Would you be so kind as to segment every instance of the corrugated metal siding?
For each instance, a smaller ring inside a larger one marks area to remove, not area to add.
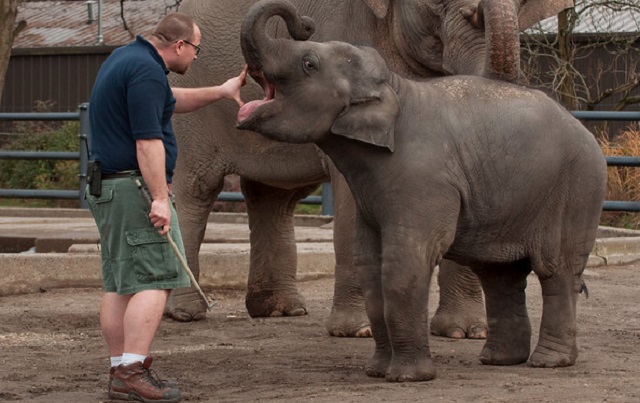
[[[57,112],[75,111],[80,103],[88,101],[91,89],[98,71],[103,61],[108,57],[108,53],[68,54],[59,54],[15,55],[11,58],[7,74],[0,108],[0,112],[29,112],[34,111],[35,101],[50,101],[54,103],[52,111]]]

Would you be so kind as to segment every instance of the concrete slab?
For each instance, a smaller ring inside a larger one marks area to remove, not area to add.
[[[70,209],[0,209],[0,251],[12,253],[0,253],[0,296],[24,293],[31,293],[54,288],[67,287],[101,287],[101,260],[99,250],[99,235],[93,219],[88,211]],[[200,255],[201,278],[200,285],[204,288],[244,288],[248,277],[249,257],[250,250],[248,220],[246,214],[214,213],[209,218]],[[295,234],[298,250],[298,279],[302,280],[333,275],[335,262],[332,238],[331,217],[321,216],[296,216],[295,221]]]
[[[28,209],[0,208],[0,253],[0,262],[0,296],[15,294],[39,292],[47,289],[65,287],[99,287],[101,283],[100,271],[99,236],[91,215],[87,210],[65,209]],[[246,214],[224,213],[214,213],[209,218],[200,256],[201,275],[200,282],[202,287],[206,289],[226,287],[245,287],[248,275],[250,244]],[[298,279],[302,280],[333,275],[335,262],[332,238],[331,216],[298,216],[295,220],[295,233],[298,250]],[[588,262],[589,267],[611,267],[640,260],[640,232],[601,226],[597,240]]]

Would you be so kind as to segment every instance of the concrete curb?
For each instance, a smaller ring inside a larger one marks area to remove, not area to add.
[[[640,259],[640,237],[636,236],[634,237],[604,238],[598,239],[590,257],[590,263],[593,257],[593,266],[613,266],[631,263]],[[599,264],[594,261],[601,260]]]
[[[101,258],[94,245],[74,245],[68,253],[20,254],[0,254],[0,277],[3,281],[0,285],[0,297],[4,296],[28,293],[36,293],[58,288],[91,287],[101,287]],[[249,244],[205,244],[202,248],[200,259],[201,273],[199,283],[203,289],[226,288],[245,288],[248,276],[249,260]],[[316,278],[333,276],[335,261],[333,243],[298,243],[298,266],[297,279],[302,281]],[[95,252],[81,250],[88,247],[96,249]]]

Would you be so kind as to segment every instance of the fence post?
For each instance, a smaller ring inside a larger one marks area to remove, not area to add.
[[[323,215],[334,216],[333,203],[333,196],[332,187],[330,182],[326,182],[322,184],[322,207],[321,214]]]
[[[85,194],[87,182],[87,168],[89,156],[90,136],[89,109],[89,103],[83,103],[79,106],[80,112],[80,132],[79,136],[80,140],[80,148],[79,152],[80,160],[79,164],[80,168],[79,176],[80,180],[79,201],[80,208],[84,209],[88,209],[88,204],[85,198]]]

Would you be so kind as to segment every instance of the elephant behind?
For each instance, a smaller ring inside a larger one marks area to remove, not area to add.
[[[188,262],[197,278],[199,274],[198,256],[208,217],[227,174],[238,174],[247,203],[250,230],[251,254],[246,303],[250,316],[302,315],[306,313],[305,302],[295,286],[296,248],[293,233],[293,213],[296,202],[310,193],[321,183],[331,178],[335,201],[334,241],[336,253],[336,277],[332,312],[326,327],[332,335],[369,335],[368,321],[364,311],[360,286],[353,269],[352,245],[355,208],[347,187],[328,159],[314,145],[282,145],[250,132],[239,133],[235,127],[236,105],[220,102],[192,114],[175,116],[174,125],[180,150],[173,188],[178,197],[178,209]],[[490,1],[480,7],[471,0],[321,0],[296,0],[295,4],[301,12],[314,18],[321,24],[313,39],[318,41],[337,40],[372,46],[380,50],[393,71],[408,77],[431,77],[449,74],[478,74],[514,80],[518,74],[517,28],[520,2],[511,0]],[[171,76],[172,85],[192,87],[214,84],[240,72],[244,64],[239,45],[240,25],[253,1],[239,0],[184,0],[179,11],[193,16],[202,30],[202,53],[185,76]],[[440,278],[441,294],[440,308],[433,319],[432,332],[455,337],[484,337],[486,333],[481,291],[477,279],[467,269],[450,264],[458,270],[449,270]],[[174,290],[169,303],[170,316],[185,321],[204,317],[206,308],[193,289]],[[572,4],[567,0],[528,0],[519,18],[527,23],[555,13]],[[260,94],[258,86],[247,86],[243,93],[244,99],[253,99]],[[478,22],[478,15],[485,15],[486,33]],[[491,17],[495,7],[500,8],[502,18]],[[286,36],[286,29],[281,25],[271,28]],[[493,37],[508,38],[499,42]],[[485,42],[492,47],[487,52]]]

